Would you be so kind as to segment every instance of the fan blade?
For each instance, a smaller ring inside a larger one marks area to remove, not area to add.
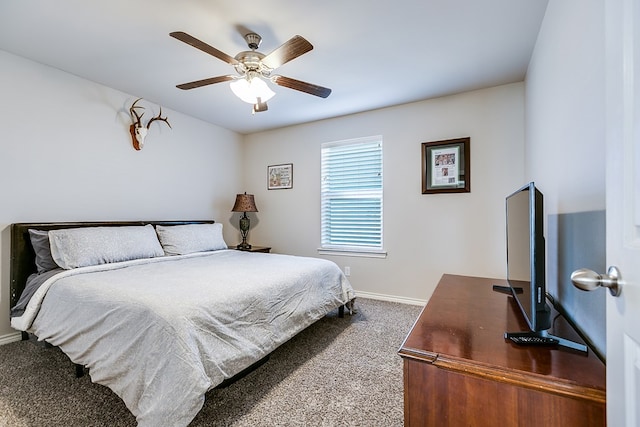
[[[213,56],[219,59],[232,65],[236,65],[239,63],[236,59],[221,51],[184,32],[179,31],[177,32],[171,32],[169,35],[200,50]]]
[[[323,98],[327,98],[331,93],[331,89],[294,79],[287,77],[277,75],[270,78],[277,85],[300,91]]]
[[[229,81],[235,79],[235,77],[230,75],[221,76],[200,80],[182,84],[175,86],[180,89],[186,90],[200,87],[213,84],[218,83]]]
[[[313,49],[312,44],[302,37],[303,36],[296,35],[276,49],[267,55],[262,59],[262,63],[271,69],[275,69]]]

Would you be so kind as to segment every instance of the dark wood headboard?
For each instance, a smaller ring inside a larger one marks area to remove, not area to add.
[[[65,222],[43,223],[15,223],[11,225],[11,247],[10,270],[10,308],[16,305],[25,286],[28,276],[36,272],[35,257],[35,253],[31,243],[28,231],[30,229],[42,230],[47,231],[57,229],[85,227],[108,226],[141,226],[149,224],[156,225],[175,225],[201,223],[212,223],[215,221],[209,220],[196,220],[192,221],[131,221],[109,222]]]

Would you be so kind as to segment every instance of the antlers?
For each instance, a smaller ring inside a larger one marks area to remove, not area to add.
[[[159,120],[163,121],[171,128],[172,128],[169,122],[167,117],[161,117],[162,111],[160,106],[160,110],[159,113],[157,117],[153,117],[147,124],[147,129],[148,129],[151,123],[157,120]]]
[[[144,110],[144,107],[135,104],[143,98],[138,98],[132,105],[129,110],[133,122],[130,127],[130,131],[132,136],[134,148],[139,151],[144,145],[144,140],[151,123],[157,120],[163,121],[172,129],[167,117],[162,117],[162,113],[161,106],[158,116],[151,118],[148,122],[146,126],[142,125],[141,119],[144,113],[140,114],[137,113],[136,108],[140,108]]]
[[[142,114],[138,115],[135,109],[140,108],[144,110],[144,107],[135,105],[135,104],[143,98],[138,98],[132,105],[129,110],[133,120],[135,116],[134,124],[135,126],[142,127],[141,119],[144,114],[144,111]],[[169,122],[167,117],[161,117],[162,113],[161,106],[158,116],[154,117],[147,123],[146,128],[149,129],[151,123],[157,120],[163,121],[171,128],[172,128]]]

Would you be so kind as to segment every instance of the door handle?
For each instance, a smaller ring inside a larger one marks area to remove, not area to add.
[[[604,287],[608,288],[612,296],[616,297],[620,295],[621,289],[621,274],[617,267],[612,266],[608,269],[607,274],[600,274],[586,268],[582,268],[574,271],[571,275],[571,280],[574,286],[585,291],[591,291],[596,289],[599,287]]]

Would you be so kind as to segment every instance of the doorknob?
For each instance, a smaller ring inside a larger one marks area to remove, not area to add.
[[[621,274],[617,267],[612,266],[608,269],[607,274],[600,274],[586,268],[582,268],[574,271],[571,275],[571,280],[574,286],[585,291],[591,291],[596,289],[601,286],[608,288],[612,296],[616,297],[620,295],[621,289]]]

